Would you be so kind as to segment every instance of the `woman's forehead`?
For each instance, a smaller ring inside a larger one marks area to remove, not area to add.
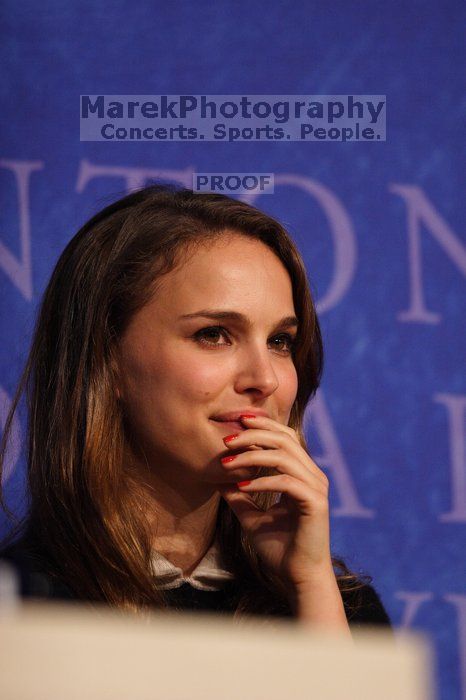
[[[185,260],[181,260],[173,270],[159,278],[151,300],[139,313],[140,320],[157,318],[162,322],[177,323],[188,322],[182,318],[202,310],[227,310],[255,320],[277,319],[295,315],[291,280],[287,270],[273,251],[260,241],[248,240],[243,236],[231,241],[229,246],[223,238],[219,245],[198,246]]]
[[[183,281],[195,283],[205,278],[203,277],[208,273],[207,279],[215,279],[222,277],[229,278],[250,276],[254,278],[256,272],[268,278],[272,276],[287,279],[291,285],[288,272],[276,253],[260,240],[248,238],[246,236],[232,235],[227,238],[222,237],[214,241],[209,241],[204,245],[196,245],[195,249],[190,249],[186,255],[180,254],[176,267],[166,277],[167,281],[171,278],[173,284]],[[202,278],[191,277],[194,274],[202,274]]]
[[[292,298],[292,284],[287,270],[277,256],[265,246],[232,246],[213,247],[199,250],[169,273],[164,276],[155,299],[172,303],[178,301],[184,305],[196,298],[196,303],[217,304],[248,302],[255,300],[263,305],[288,303]]]

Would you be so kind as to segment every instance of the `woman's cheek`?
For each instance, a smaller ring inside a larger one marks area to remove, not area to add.
[[[220,389],[228,379],[228,371],[226,367],[204,361],[202,362],[193,362],[189,363],[183,367],[182,386],[188,389],[190,394],[201,397],[214,393]]]

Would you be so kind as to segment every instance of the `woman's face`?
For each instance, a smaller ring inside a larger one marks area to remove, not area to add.
[[[177,268],[162,278],[162,286],[151,302],[135,314],[119,344],[118,393],[123,405],[132,443],[143,449],[150,470],[165,481],[218,484],[226,481],[219,457],[229,452],[221,438],[244,428],[240,424],[222,423],[212,418],[224,413],[261,410],[275,420],[287,426],[297,391],[297,375],[292,358],[289,336],[295,337],[296,326],[281,322],[283,318],[295,316],[290,277],[281,262],[265,244],[235,233],[201,246]],[[230,311],[242,317],[217,319],[204,316],[209,311]],[[202,315],[182,318],[202,311]]]

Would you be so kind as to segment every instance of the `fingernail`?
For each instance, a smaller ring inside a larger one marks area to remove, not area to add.
[[[240,487],[246,486],[250,484],[251,482],[251,480],[244,480],[246,481],[237,482],[237,486]]]
[[[226,456],[221,458],[222,463],[226,463],[230,462],[235,459],[237,455],[234,455],[230,456]]]
[[[223,438],[224,442],[229,442],[233,440],[238,437],[238,434],[234,434],[227,436]]]

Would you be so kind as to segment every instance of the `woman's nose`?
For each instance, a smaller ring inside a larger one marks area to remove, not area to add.
[[[236,385],[237,391],[243,391],[251,389],[267,394],[273,393],[277,388],[279,384],[276,372],[275,372],[269,350],[264,350],[248,346],[238,359]]]

